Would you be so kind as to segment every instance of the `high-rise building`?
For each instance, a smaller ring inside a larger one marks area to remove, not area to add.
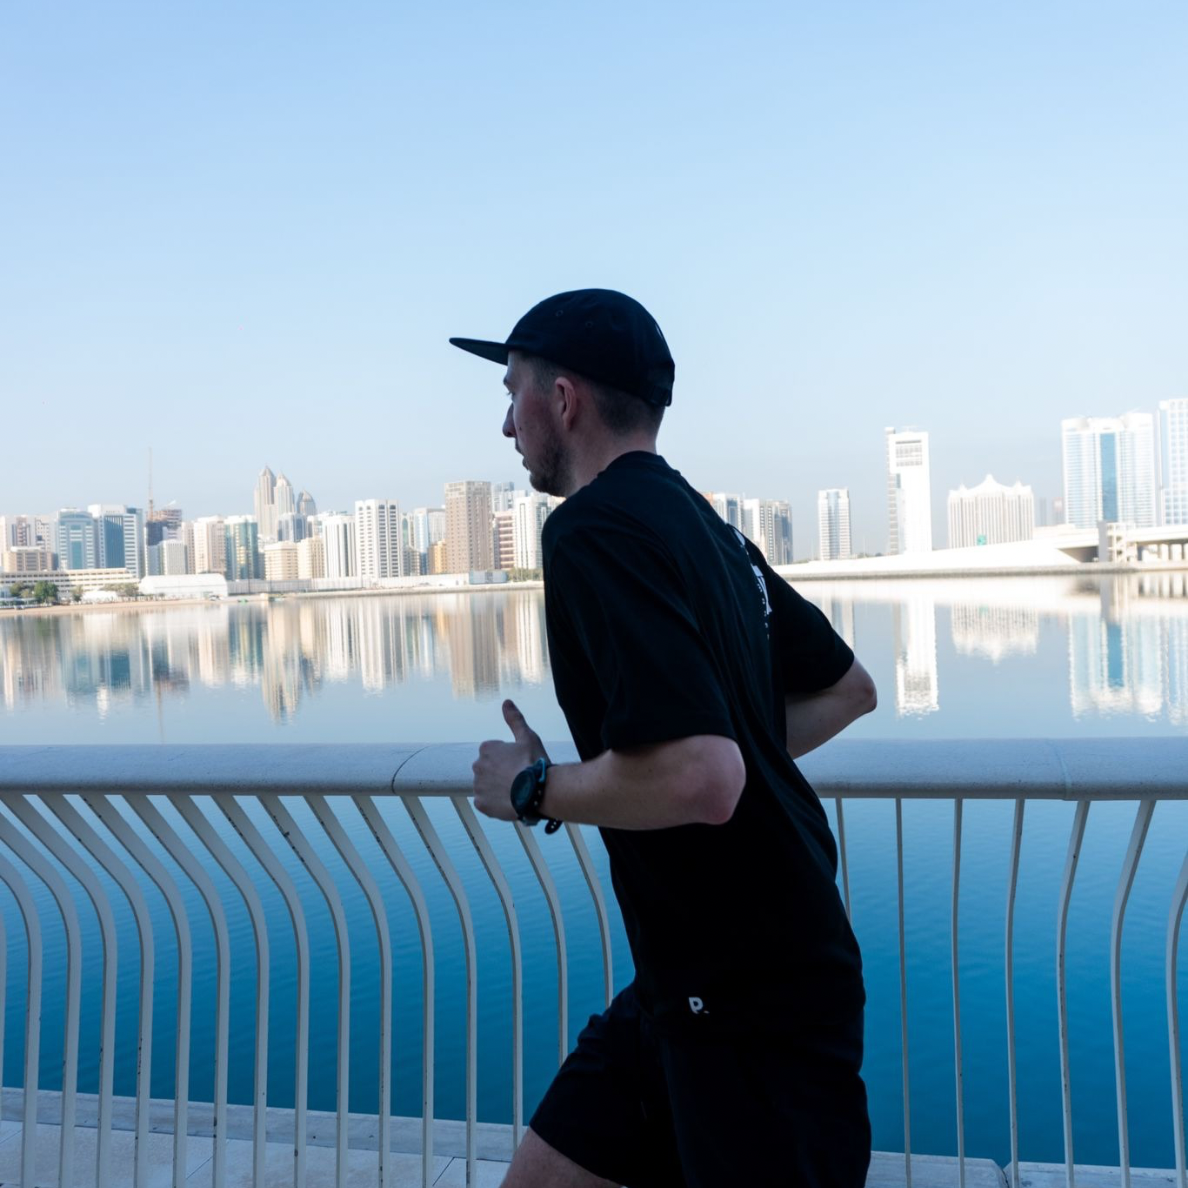
[[[267,581],[285,581],[298,579],[299,574],[298,545],[293,541],[278,541],[263,546],[264,576]]]
[[[786,502],[760,499],[742,499],[741,504],[741,531],[757,546],[771,566],[792,564],[792,522],[790,505]]]
[[[225,574],[227,570],[227,553],[225,521],[217,515],[197,518],[193,523],[193,553],[192,560],[193,572]]]
[[[1161,402],[1158,407],[1160,508],[1162,523],[1169,525],[1188,524],[1188,399],[1174,399]]]
[[[259,527],[255,516],[229,516],[224,520],[225,530],[226,565],[225,574],[228,581],[263,578],[263,567],[259,549]]]
[[[311,494],[303,488],[297,496],[295,509],[298,514],[308,518],[317,514],[317,506]]]
[[[513,482],[508,482],[491,483],[491,498],[492,512],[495,513],[511,511],[516,493]]]
[[[301,541],[297,546],[297,576],[301,579],[319,579],[325,577],[325,540],[321,537],[310,536]]]
[[[397,502],[385,500],[372,499],[355,501],[355,552],[357,574],[366,581],[405,576],[403,561],[401,516]]]
[[[52,552],[39,546],[16,546],[0,552],[0,572],[7,574],[30,573],[43,573],[55,569],[56,557]]]
[[[899,430],[889,427],[885,429],[886,440],[889,520],[889,554],[931,551],[933,547],[929,444],[929,433],[915,430]]]
[[[513,568],[531,570],[543,568],[541,537],[544,524],[551,509],[549,496],[539,492],[528,492],[517,495],[513,507]]]
[[[162,540],[147,547],[148,576],[166,576],[183,575],[189,572],[189,560],[185,543],[179,538],[175,537]]]
[[[413,510],[411,514],[412,519],[414,547],[423,554],[427,554],[431,546],[445,539],[446,527],[446,513],[444,508],[421,507]]]
[[[447,547],[444,539],[433,543],[427,553],[427,564],[426,573],[431,574],[443,574],[449,572],[448,567]]]
[[[355,520],[353,514],[341,513],[320,513],[316,518],[320,526],[319,538],[323,541],[325,577],[329,579],[342,579],[357,575],[355,556]]]
[[[90,513],[77,508],[65,508],[57,512],[55,529],[56,539],[56,551],[59,558],[59,567],[64,570],[78,570],[98,568],[98,550],[95,519]]]
[[[95,521],[95,532],[97,551],[97,568],[124,569],[133,577],[138,580],[146,575],[146,564],[142,543],[145,537],[143,513],[141,509],[117,505],[92,504],[87,509]]]
[[[265,466],[258,476],[254,497],[254,510],[260,539],[275,539],[275,520],[276,510],[275,499],[276,479],[269,467]]]
[[[715,511],[724,521],[740,531],[744,531],[743,518],[743,500],[740,495],[725,493],[710,493],[709,498]]]
[[[1099,522],[1124,524],[1135,527],[1154,527],[1156,522],[1156,474],[1154,440],[1154,419],[1150,413],[1130,412],[1121,417],[1095,418],[1071,418],[1061,421],[1064,492],[1066,522],[1080,528],[1095,528]]]
[[[493,566],[491,527],[491,483],[481,481],[459,481],[445,484],[447,567],[449,572],[460,573],[491,570]]]
[[[307,533],[307,522],[305,517],[295,512],[282,512],[278,510],[277,519],[277,540],[298,543],[304,539]]]
[[[850,499],[848,488],[819,490],[817,503],[818,513],[819,552],[821,560],[840,560],[852,557]]]
[[[174,505],[170,505],[164,508],[154,508],[145,520],[145,542],[147,546],[155,545],[166,539],[173,539],[177,537],[183,520],[183,513],[181,508]]]
[[[275,513],[278,521],[281,516],[296,513],[296,496],[292,485],[283,472],[277,476],[274,492],[274,499]]]
[[[515,567],[514,562],[514,513],[510,510],[492,512],[492,546],[494,567],[499,570],[509,570]]]
[[[1035,502],[1032,489],[1018,482],[1011,487],[999,484],[989,474],[983,482],[972,488],[962,486],[948,494],[948,548],[960,548],[1032,540],[1035,534]]]

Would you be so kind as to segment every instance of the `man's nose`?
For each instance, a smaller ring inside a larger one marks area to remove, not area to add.
[[[511,438],[515,438],[515,429],[513,419],[513,410],[509,406],[502,428],[502,432],[504,436]]]

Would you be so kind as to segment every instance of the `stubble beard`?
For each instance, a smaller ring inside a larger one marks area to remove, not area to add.
[[[563,496],[570,487],[570,465],[558,435],[551,433],[540,445],[540,458],[534,467],[529,468],[528,476],[530,485],[539,492],[554,496]]]

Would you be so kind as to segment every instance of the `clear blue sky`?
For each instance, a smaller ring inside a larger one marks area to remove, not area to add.
[[[448,347],[449,334],[500,337],[536,299],[565,288],[601,284],[637,295],[662,323],[677,360],[677,391],[660,447],[700,487],[792,501],[798,556],[815,548],[815,490],[850,486],[858,546],[886,547],[882,428],[893,423],[930,429],[938,544],[946,489],[993,475],[1058,494],[1060,417],[1113,414],[1188,393],[1188,14],[1183,1],[1115,3],[598,3],[80,4],[6,3],[0,22],[0,513],[146,498],[146,449],[154,447],[157,502],[176,499],[189,515],[250,511],[255,475],[265,462],[332,508],[366,496],[438,503],[445,480],[523,476],[498,430],[504,410],[499,369]]]

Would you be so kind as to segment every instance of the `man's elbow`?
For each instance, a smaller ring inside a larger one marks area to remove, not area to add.
[[[696,805],[695,816],[700,823],[720,825],[729,821],[734,813],[746,782],[746,767],[740,750],[734,740],[723,737],[707,736],[699,740],[698,773],[692,789]]]
[[[856,691],[857,705],[857,717],[873,712],[877,707],[877,689],[873,680],[864,669]]]

